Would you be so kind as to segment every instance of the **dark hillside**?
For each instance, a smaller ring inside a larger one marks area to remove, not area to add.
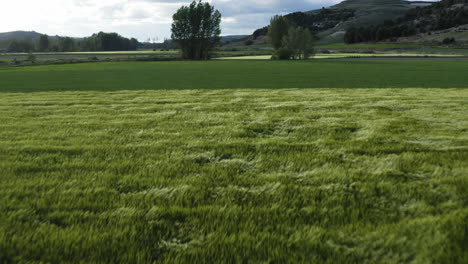
[[[345,21],[346,21],[355,16],[355,10],[345,8],[341,9],[327,8],[323,8],[317,11],[307,12],[297,12],[289,14],[285,16],[289,21],[296,25],[310,29],[313,32],[318,32],[333,28]],[[255,31],[252,35],[256,38],[259,36],[266,35],[268,31],[268,26],[263,28]]]
[[[400,0],[347,0],[328,8],[324,8],[305,12],[298,12],[285,15],[289,20],[297,25],[308,28],[314,32],[320,43],[324,43],[343,42],[343,38],[346,30],[351,27],[363,27],[371,25],[377,25],[385,21],[397,18],[406,14],[407,11],[417,7],[430,5],[430,3],[422,1],[416,3]],[[261,36],[265,36],[268,30],[268,26],[255,31],[252,36],[252,40],[265,39]]]
[[[372,42],[411,36],[416,34],[425,33],[431,34],[431,31],[437,31],[451,28],[466,24],[468,24],[468,0],[443,0],[428,6],[422,7],[418,7],[408,10],[404,16],[396,19],[386,21],[378,25],[362,26],[359,27],[355,26],[349,28],[345,36],[345,43]]]

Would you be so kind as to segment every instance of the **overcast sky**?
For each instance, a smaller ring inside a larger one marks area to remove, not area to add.
[[[192,1],[168,0],[13,0],[5,1],[0,2],[0,32],[5,32],[19,30],[35,31],[51,35],[56,35],[78,37],[88,36],[98,31],[115,32],[127,37],[134,37],[144,42],[149,38],[156,38],[160,40],[170,37],[170,26],[173,14],[180,6],[188,4]],[[256,29],[267,25],[272,15],[283,13],[287,13],[295,11],[306,11],[329,6],[341,1],[339,0],[209,0],[223,15],[222,28],[222,35],[250,34]]]

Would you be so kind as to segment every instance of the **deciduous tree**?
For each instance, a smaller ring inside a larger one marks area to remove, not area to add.
[[[211,50],[220,42],[220,37],[221,31],[220,27],[221,19],[221,13],[208,3],[200,1],[194,1],[188,6],[183,6],[173,15],[172,32],[172,38],[174,42],[178,44],[182,51],[184,58],[196,60],[203,59],[209,59]]]
[[[268,29],[268,38],[272,45],[275,50],[277,50],[283,47],[283,40],[285,36],[287,36],[290,26],[291,26],[288,20],[283,16],[278,15],[273,17],[270,21],[270,25]]]
[[[288,30],[288,35],[284,36],[283,41],[283,46],[288,49],[289,49],[291,53],[291,57],[294,59],[308,59],[313,52],[313,37],[311,32],[307,29],[300,27],[290,27],[289,32]]]
[[[309,29],[297,26],[289,22],[287,18],[282,16],[276,16],[271,19],[268,31],[268,37],[274,49],[274,54],[272,59],[278,59],[282,60],[293,59],[308,59],[313,52],[313,36]]]
[[[49,50],[50,40],[49,42],[49,37],[46,35],[40,35],[40,36],[37,43],[37,47],[38,51],[43,51],[41,52],[47,51]]]

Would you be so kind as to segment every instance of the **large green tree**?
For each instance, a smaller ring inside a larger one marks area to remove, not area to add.
[[[274,49],[273,59],[279,59],[283,60],[294,59],[308,59],[313,53],[313,36],[309,29],[299,27],[289,21],[286,17],[277,15],[272,18],[268,30],[268,38]]]
[[[40,36],[37,43],[37,50],[40,51],[45,52],[43,51],[48,51],[50,43],[49,38],[47,35],[40,35]]]
[[[74,51],[75,47],[75,43],[74,39],[73,39],[69,37],[64,37],[66,38],[60,38],[59,41],[59,47],[61,51],[65,52],[69,52]]]
[[[278,50],[283,47],[283,41],[284,37],[288,35],[289,30],[291,26],[290,23],[286,17],[277,15],[272,18],[270,22],[270,25],[268,29],[268,38],[272,45],[275,50]]]
[[[11,41],[8,47],[8,51],[11,52],[33,52],[34,50],[34,44],[32,40],[33,39],[28,39],[26,38],[22,40],[17,40],[15,39]]]
[[[183,6],[173,15],[172,32],[172,39],[178,44],[181,49],[185,59],[202,60],[210,58],[210,54],[213,48],[219,43],[221,31],[220,27],[221,19],[221,13],[208,3],[200,1],[194,1],[188,6]]]
[[[313,53],[313,37],[312,33],[308,29],[300,27],[290,27],[289,31],[287,36],[284,36],[283,41],[283,46],[289,50],[291,54],[291,59],[308,59]]]

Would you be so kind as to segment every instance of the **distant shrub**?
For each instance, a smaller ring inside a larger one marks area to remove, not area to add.
[[[442,44],[446,44],[445,45],[454,43],[456,42],[454,38],[453,37],[451,38],[447,38],[443,39]]]
[[[281,48],[277,50],[276,50],[272,58],[272,59],[279,60],[288,60],[292,58],[293,53],[290,49],[286,48]]]
[[[36,57],[34,54],[30,53],[28,56],[27,61],[32,62],[30,63],[35,63],[37,58]]]
[[[178,60],[179,58],[171,56],[160,56],[151,55],[151,56],[141,57],[137,57],[136,56],[135,61],[171,61]]]
[[[244,44],[247,46],[253,45],[254,43],[254,41],[250,39],[246,40]]]

